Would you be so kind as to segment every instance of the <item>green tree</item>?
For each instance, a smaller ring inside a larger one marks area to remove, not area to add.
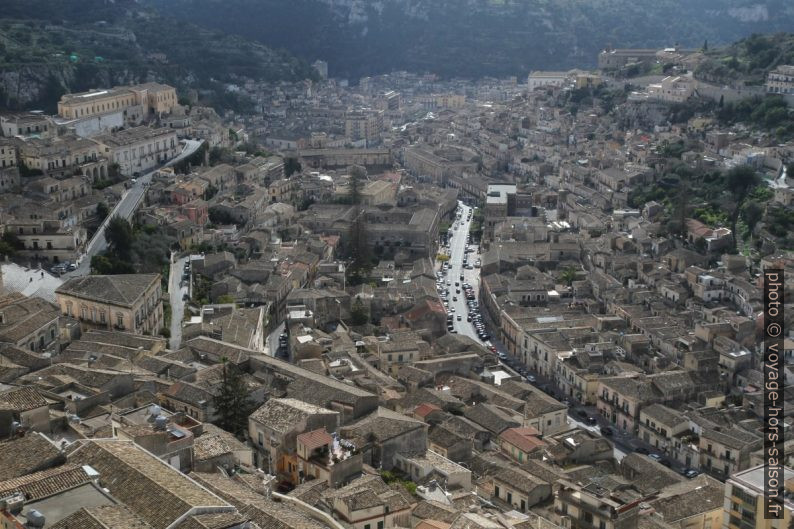
[[[241,436],[246,430],[249,416],[254,407],[254,403],[249,398],[244,381],[238,369],[229,363],[227,359],[223,358],[222,382],[218,392],[214,399],[215,409],[218,415],[217,426],[237,436]]]
[[[284,173],[286,178],[290,178],[293,174],[302,172],[302,167],[300,163],[297,158],[293,157],[288,157],[284,159]]]
[[[114,217],[109,222],[105,230],[105,235],[108,245],[109,253],[120,260],[129,261],[131,257],[131,250],[134,237],[132,227],[128,221],[120,217]]]
[[[741,215],[748,227],[751,234],[758,222],[763,218],[764,210],[763,206],[758,202],[754,200],[748,200],[744,206]]]
[[[353,204],[360,204],[361,200],[361,189],[366,176],[366,170],[362,167],[354,164],[349,171],[349,192],[350,202]]]
[[[761,178],[751,166],[743,165],[730,169],[726,175],[725,182],[727,188],[734,200],[734,208],[730,217],[733,241],[733,247],[737,248],[738,240],[736,234],[736,228],[740,213],[747,197],[752,190],[761,183]]]
[[[356,299],[351,310],[351,325],[358,326],[367,324],[369,320],[369,316],[366,309],[363,304],[360,298],[356,298]]]
[[[576,268],[569,266],[562,270],[560,274],[558,279],[568,286],[571,286],[573,282],[576,278]]]
[[[703,237],[698,237],[694,242],[694,246],[697,251],[701,253],[705,253],[707,251],[708,245],[707,240]]]
[[[107,217],[110,211],[108,205],[104,202],[100,202],[97,204],[96,213],[97,218],[101,223]]]

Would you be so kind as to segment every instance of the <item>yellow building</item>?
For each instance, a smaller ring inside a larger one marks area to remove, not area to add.
[[[141,106],[143,116],[169,114],[178,103],[175,88],[170,86],[157,83],[145,83],[140,85],[116,87],[104,90],[96,89],[80,93],[63,95],[58,104],[58,115],[63,118],[70,119],[80,119],[120,111],[125,111],[136,106]]]
[[[783,469],[785,494],[780,503],[781,509],[780,519],[765,519],[765,511],[764,507],[765,493],[764,481],[765,477],[764,466],[758,466],[734,474],[725,482],[725,489],[723,523],[723,529],[779,529],[791,526],[794,503],[790,498],[794,490],[794,469],[786,467]]]
[[[155,334],[163,327],[163,306],[160,274],[127,274],[123,275],[99,275],[71,278],[56,290],[56,300],[62,314],[79,320],[83,328],[115,329],[140,334]]]

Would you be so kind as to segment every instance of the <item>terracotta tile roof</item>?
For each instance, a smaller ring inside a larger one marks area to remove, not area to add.
[[[432,412],[441,410],[441,408],[433,404],[427,403],[423,403],[419,405],[414,409],[414,415],[419,417],[424,418]]]
[[[151,529],[152,526],[142,520],[126,507],[121,505],[105,505],[91,508],[82,508],[71,515],[61,520],[50,528],[52,529]]]
[[[194,507],[206,507],[217,511],[232,510],[231,506],[220,498],[164,462],[130,442],[117,440],[80,440],[80,446],[69,453],[69,461],[77,464],[90,465],[100,474],[100,484],[108,489],[113,496],[121,501],[155,529],[165,529]]]
[[[72,278],[67,281],[56,290],[56,294],[62,294],[79,298],[101,302],[124,307],[132,307],[137,300],[153,285],[160,280],[160,274],[125,274],[123,275],[101,275]]]
[[[37,433],[33,433],[22,438],[0,443],[0,466],[3,470],[3,476],[7,478],[18,477],[54,466],[62,457],[60,451],[49,441],[43,436]]]
[[[328,433],[324,427],[313,431],[303,433],[297,436],[297,442],[303,444],[308,452],[310,451],[333,443],[333,438]]]
[[[8,496],[18,492],[24,494],[27,501],[36,501],[90,482],[91,478],[87,474],[82,466],[74,464],[66,464],[61,466],[33,473],[20,477],[0,481],[0,497]]]
[[[546,445],[546,443],[537,438],[538,432],[533,428],[509,428],[500,434],[500,438],[519,449],[525,453],[530,453],[537,449]]]
[[[35,388],[27,386],[15,388],[0,392],[0,408],[20,412],[28,411],[45,406],[47,406],[47,401]]]

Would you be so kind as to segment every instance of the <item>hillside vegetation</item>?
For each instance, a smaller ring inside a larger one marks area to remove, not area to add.
[[[417,72],[428,71],[449,77],[524,76],[532,69],[557,69],[594,66],[599,51],[609,44],[618,47],[662,47],[679,43],[686,47],[700,47],[706,39],[714,45],[731,42],[756,32],[786,31],[794,27],[794,7],[789,0],[769,0],[751,3],[746,0],[658,0],[651,2],[628,0],[198,0],[142,0],[167,13],[178,14],[204,26],[239,34],[275,47],[283,47],[310,61],[319,58],[328,60],[331,75],[352,78],[403,69]]]
[[[698,78],[721,84],[735,84],[738,80],[750,85],[760,85],[764,83],[768,72],[779,65],[794,64],[794,34],[790,33],[766,34],[754,34],[747,38],[722,48],[705,51],[706,58],[696,69],[695,74]]]
[[[11,108],[39,107],[50,110],[63,92],[85,90],[91,87],[155,80],[172,84],[181,89],[191,88],[209,92],[211,98],[230,106],[236,103],[223,89],[222,84],[248,78],[267,81],[298,80],[316,76],[312,68],[285,51],[277,51],[245,38],[175,20],[143,8],[130,1],[109,2],[102,0],[5,0],[0,25],[0,106]]]

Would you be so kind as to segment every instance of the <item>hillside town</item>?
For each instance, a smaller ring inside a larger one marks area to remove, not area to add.
[[[61,96],[56,116],[40,112],[0,113],[0,279],[0,527],[66,529],[759,529],[788,527],[794,517],[794,307],[784,311],[785,516],[773,523],[763,517],[763,268],[785,270],[787,300],[794,284],[794,136],[776,110],[794,106],[794,66],[778,66],[763,85],[723,85],[692,74],[703,53],[674,47],[662,49],[604,49],[595,71],[533,71],[524,79],[451,80],[400,71],[350,82],[330,77],[325,61],[314,62],[320,82],[270,83],[243,80],[225,89],[255,102],[254,113],[219,112],[161,82],[109,87]],[[755,96],[773,132],[718,118]]]

